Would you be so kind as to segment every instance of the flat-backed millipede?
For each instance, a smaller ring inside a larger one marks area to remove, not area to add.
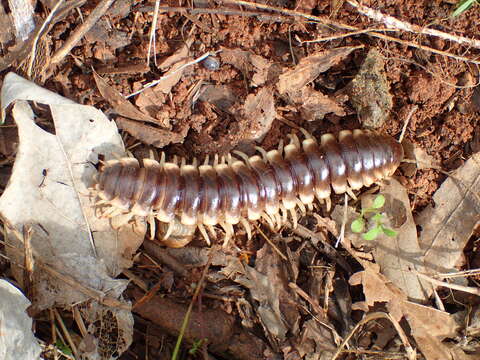
[[[169,224],[164,239],[171,235],[174,227],[180,224],[192,229],[198,227],[205,239],[210,242],[205,227],[213,234],[212,226],[219,224],[225,231],[225,243],[233,234],[233,225],[240,223],[245,227],[247,234],[251,236],[249,221],[265,219],[273,229],[286,222],[289,214],[295,226],[297,221],[296,206],[305,212],[306,206],[311,209],[314,200],[325,201],[330,206],[331,189],[338,194],[358,189],[393,175],[403,158],[403,148],[394,138],[366,130],[342,130],[337,137],[331,134],[321,135],[319,142],[304,130],[305,139],[301,143],[297,136],[291,134],[289,144],[267,152],[261,148],[257,148],[260,154],[249,157],[245,154],[236,151],[220,159],[216,156],[212,164],[208,158],[199,167],[195,159],[192,164],[165,162],[164,153],[160,162],[149,159],[143,159],[143,167],[134,157],[107,161],[101,168],[93,191],[100,199],[97,204],[105,209],[103,216],[124,215],[127,221],[135,217],[146,217],[153,229],[154,218]]]

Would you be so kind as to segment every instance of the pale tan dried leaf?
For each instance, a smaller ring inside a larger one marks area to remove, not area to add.
[[[419,239],[426,266],[432,271],[444,273],[451,271],[464,263],[463,254],[464,248],[475,226],[480,220],[480,199],[478,189],[480,189],[480,154],[474,154],[464,165],[455,171],[445,181],[433,196],[434,206],[430,205],[417,216],[416,223],[422,228]]]
[[[355,49],[362,48],[357,46],[358,47],[344,47],[332,49],[321,53],[313,54],[302,59],[300,61],[293,69],[287,69],[280,75],[277,87],[280,94],[284,94],[298,91],[299,90],[317,78],[322,73],[326,71],[331,67],[339,62],[351,53]]]
[[[162,148],[167,145],[173,143],[182,143],[186,135],[186,130],[182,133],[178,133],[147,125],[137,121],[127,119],[122,117],[117,117],[116,122],[119,128],[127,132],[134,137],[148,145],[152,145],[158,148]]]
[[[189,56],[189,49],[192,43],[193,43],[193,39],[188,39],[183,46],[179,48],[176,52],[159,64],[159,68],[164,70],[169,67],[171,68],[163,75],[164,79],[157,84],[154,88],[155,91],[160,91],[166,94],[170,94],[171,90],[180,80],[183,75],[184,70],[177,70],[182,66],[192,60]]]
[[[384,215],[382,220],[385,227],[393,229],[397,232],[397,237],[391,237],[381,234],[374,240],[370,241],[364,240],[360,234],[356,234],[351,231],[351,223],[360,215],[349,208],[345,231],[346,241],[352,243],[356,248],[363,247],[369,249],[373,253],[376,264],[380,267],[379,271],[410,298],[420,301],[424,301],[432,294],[432,286],[428,283],[419,279],[415,272],[424,272],[423,258],[417,236],[417,230],[412,215],[407,191],[398,181],[392,178],[382,186],[380,193],[385,196],[385,205],[381,211]],[[343,207],[336,207],[332,215],[339,225],[343,220]],[[361,198],[363,209],[369,208],[376,195],[367,195]]]
[[[31,242],[33,252],[38,263],[49,264],[54,271],[71,276],[77,283],[101,293],[109,292],[107,296],[121,300],[121,295],[127,284],[124,280],[113,279],[125,266],[130,266],[129,251],[135,252],[143,239],[143,235],[136,235],[127,228],[118,233],[111,228],[108,220],[95,217],[91,199],[88,194],[88,187],[92,185],[96,171],[94,165],[100,153],[107,159],[113,157],[112,153],[122,153],[123,145],[114,122],[108,120],[100,111],[88,106],[79,105],[50,92],[10,72],[5,78],[2,90],[2,110],[14,103],[12,114],[19,130],[19,145],[11,179],[0,200],[0,213],[20,234],[25,226],[30,226],[33,231]],[[35,305],[41,310],[53,305],[68,306],[89,300],[84,293],[37,267],[33,273],[34,280]],[[21,100],[29,100],[49,105],[55,127],[56,134],[48,133],[35,124],[33,113],[27,102]],[[121,330],[122,347],[118,348],[120,354],[130,345],[133,326],[133,319],[129,311],[119,310],[116,321],[123,324]],[[23,243],[9,230],[7,252],[13,264],[23,264]],[[23,269],[13,266],[18,281],[22,281]],[[97,255],[93,252],[91,236],[93,237]]]
[[[158,124],[159,122],[155,119],[146,114],[143,113],[139,110],[131,103],[121,94],[117,91],[95,72],[93,72],[93,76],[96,83],[98,89],[100,93],[110,104],[118,114],[128,118]]]
[[[273,94],[271,89],[267,87],[263,87],[257,94],[249,94],[245,100],[244,109],[244,115],[251,125],[252,130],[249,135],[249,140],[252,139],[256,141],[261,141],[265,135],[270,129],[273,122],[277,114],[276,112]]]
[[[360,70],[352,81],[347,87],[351,102],[355,108],[362,123],[365,127],[376,128],[380,128],[388,117],[393,106],[393,101],[389,89],[389,84],[386,77],[383,60],[379,52],[373,48],[369,52],[360,69]]]
[[[290,97],[294,102],[300,105],[300,109],[303,119],[310,121],[322,120],[326,114],[333,113],[339,116],[345,116],[346,114],[343,108],[337,100],[309,87],[305,87],[295,94],[292,93]]]
[[[424,149],[420,148],[406,139],[402,143],[405,153],[405,158],[407,159],[416,160],[416,163],[405,163],[401,165],[403,171],[405,175],[410,177],[415,174],[416,170],[437,168],[441,167],[440,162],[436,161],[433,156],[429,155]]]
[[[374,248],[373,252],[375,261],[381,267],[381,273],[387,277],[394,284],[398,287],[411,299],[419,301],[426,301],[432,292],[432,286],[427,282],[420,280],[414,271],[424,272],[423,259],[418,239],[416,226],[411,212],[410,203],[407,191],[395,178],[388,180],[388,184],[382,187],[381,192],[385,197],[386,201],[382,210],[386,215],[384,225],[398,232],[396,237],[391,237],[381,234],[374,240],[371,243]],[[375,195],[362,198],[362,208],[366,208],[370,206]]]
[[[404,317],[409,324],[414,338],[420,349],[427,360],[454,359],[458,358],[449,347],[442,342],[445,338],[455,337],[458,326],[450,314],[432,308],[409,302],[406,295],[389,281],[386,277],[379,273],[379,266],[359,259],[365,270],[355,274],[349,280],[351,285],[363,285],[365,297],[365,301],[368,306],[372,306],[377,302],[384,302],[390,314],[396,321],[400,321]]]

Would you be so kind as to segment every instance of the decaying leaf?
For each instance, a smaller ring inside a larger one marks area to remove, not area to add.
[[[14,234],[22,233],[25,226],[33,230],[31,245],[37,265],[34,269],[34,305],[41,310],[54,305],[67,306],[88,301],[92,303],[84,311],[91,316],[91,332],[95,331],[94,321],[109,313],[109,321],[114,321],[118,327],[109,326],[109,331],[118,330],[115,350],[108,354],[102,350],[106,345],[99,339],[92,351],[102,355],[101,359],[115,358],[128,348],[133,330],[133,320],[130,311],[120,308],[110,309],[91,300],[79,287],[84,287],[114,299],[128,309],[121,296],[128,282],[112,278],[131,265],[131,256],[141,244],[144,235],[137,235],[128,227],[114,232],[107,219],[97,219],[87,190],[92,184],[96,171],[94,166],[100,154],[106,159],[113,158],[112,153],[123,153],[123,145],[114,122],[110,121],[99,111],[89,106],[78,105],[31,83],[10,72],[5,78],[1,94],[2,112],[13,102],[13,116],[19,130],[19,145],[11,179],[0,200],[0,212],[11,228],[7,228],[8,254],[14,264],[23,264],[23,243]],[[55,134],[48,133],[35,124],[33,111],[25,100],[29,100],[48,105],[55,125]],[[69,276],[75,281],[69,284],[59,277],[52,276],[54,272]],[[22,281],[23,270],[17,267],[14,271],[18,281]],[[47,272],[38,264],[44,264],[53,270]]]
[[[98,89],[103,98],[108,101],[115,111],[120,115],[135,120],[159,124],[159,121],[152,117],[148,115],[143,113],[139,110],[131,103],[121,94],[117,91],[95,72],[93,72],[93,76],[96,83]]]
[[[349,93],[350,99],[358,114],[361,121],[364,126],[372,128],[379,128],[388,117],[393,106],[392,96],[389,91],[389,85],[386,76],[383,59],[380,54],[376,49],[372,48],[369,52],[359,71],[347,88]]]
[[[343,108],[337,99],[328,96],[310,87],[305,87],[295,94],[290,97],[294,102],[300,105],[300,110],[303,118],[308,121],[322,120],[326,114],[333,113],[339,116],[345,116],[346,114]]]
[[[245,100],[244,109],[244,116],[248,119],[252,129],[248,135],[252,140],[261,141],[270,128],[276,116],[276,110],[272,91],[269,87],[264,87],[256,94],[249,94]]]
[[[137,139],[147,144],[160,148],[172,143],[181,143],[185,137],[187,132],[177,133],[148,125],[121,117],[117,117],[116,121],[119,128],[127,132]]]
[[[386,277],[379,273],[379,269],[378,265],[358,259],[361,263],[365,270],[352,275],[349,281],[351,285],[362,285],[365,298],[365,304],[357,303],[352,305],[354,309],[360,309],[366,311],[377,302],[385,303],[390,314],[396,321],[400,321],[404,317],[409,324],[412,330],[412,334],[420,349],[427,360],[458,359],[462,357],[455,356],[449,347],[441,341],[446,338],[454,337],[458,327],[453,317],[448,313],[415,303],[409,302],[406,295],[389,281]]]
[[[266,58],[260,56],[244,50],[222,48],[220,55],[223,63],[230,64],[242,72],[246,76],[252,87],[258,87],[276,79],[280,73],[280,67]],[[250,72],[252,72],[250,80]]]
[[[429,155],[426,151],[407,140],[404,140],[402,143],[405,153],[405,158],[417,161],[414,163],[405,163],[401,165],[402,170],[405,175],[410,177],[415,174],[416,170],[436,168],[440,167],[442,165],[437,161],[435,160],[433,156]]]
[[[271,245],[267,244],[258,253],[255,269],[245,264],[242,271],[236,266],[230,269],[224,268],[221,273],[237,274],[232,279],[250,290],[251,295],[258,303],[256,311],[260,318],[262,324],[270,335],[273,342],[279,341],[284,342],[287,330],[295,331],[299,317],[298,309],[293,304],[292,296],[289,290],[284,267],[280,266],[281,260],[277,253],[271,249]]]
[[[326,71],[331,67],[339,62],[351,53],[355,49],[362,48],[357,46],[358,47],[345,47],[337,48],[320,53],[308,56],[300,60],[299,64],[295,66],[295,68],[286,70],[280,75],[277,87],[280,94],[284,94],[296,92],[317,78],[322,73]]]
[[[432,293],[431,285],[419,279],[415,272],[424,272],[423,255],[418,242],[416,226],[412,215],[407,191],[398,181],[392,178],[379,192],[385,196],[385,204],[381,211],[384,215],[382,221],[385,227],[393,229],[398,233],[394,238],[381,234],[374,240],[364,240],[360,234],[353,233],[350,228],[351,224],[360,214],[350,210],[345,230],[346,228],[346,239],[350,241],[357,247],[364,246],[369,247],[374,255],[375,261],[380,267],[380,272],[411,299],[424,302]],[[362,196],[362,210],[370,207],[376,195]],[[337,207],[331,216],[340,224],[343,219],[343,207]]]
[[[170,67],[172,67],[163,75],[164,79],[156,85],[155,84],[154,90],[163,92],[165,94],[169,94],[171,90],[180,80],[183,74],[184,70],[179,70],[179,68],[191,60],[188,55],[189,55],[189,48],[193,42],[193,38],[189,38],[182,47],[179,48],[176,52],[159,64],[160,69],[164,70]]]
[[[422,228],[419,239],[421,248],[424,254],[425,263],[431,270],[442,273],[449,272],[463,264],[463,254],[464,248],[473,231],[474,227],[480,220],[480,200],[478,190],[480,186],[480,153],[473,155],[464,165],[452,173],[435,193],[433,199],[435,206],[430,205],[417,216],[416,223]]]

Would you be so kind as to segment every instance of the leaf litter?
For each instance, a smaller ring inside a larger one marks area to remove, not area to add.
[[[123,152],[123,145],[115,124],[94,108],[76,104],[23,79],[12,72],[5,77],[1,95],[3,112],[13,103],[12,115],[19,129],[19,145],[11,179],[0,199],[0,212],[6,224],[8,244],[7,253],[17,265],[23,263],[23,239],[19,236],[27,227],[33,231],[31,241],[36,266],[33,270],[35,296],[33,305],[39,310],[54,306],[68,306],[89,302],[90,306],[80,307],[86,322],[91,325],[90,331],[100,331],[108,329],[105,338],[95,337],[94,346],[88,349],[109,359],[116,351],[122,352],[130,345],[133,328],[133,320],[128,303],[121,296],[128,282],[114,278],[123,270],[131,266],[133,256],[140,245],[143,237],[126,228],[118,232],[113,230],[108,220],[95,217],[88,188],[92,183],[96,171],[94,166],[101,154],[106,159]],[[55,134],[49,133],[35,124],[33,111],[26,100],[48,105],[55,125]],[[23,283],[23,269],[14,265],[13,270],[18,282]],[[116,307],[109,307],[99,302],[103,297],[115,299]],[[85,288],[102,295],[95,302],[85,292]],[[64,278],[69,276],[74,282],[67,283]],[[109,336],[115,336],[115,342],[109,343]],[[108,332],[118,331],[117,336]],[[63,274],[62,278],[51,274]],[[45,272],[45,266],[52,270]]]
[[[175,91],[189,86],[188,78],[192,72],[183,71],[156,88],[147,89],[135,98],[136,109],[118,93],[109,96],[105,90],[101,94],[121,116],[116,119],[118,125],[142,142],[162,147],[171,143],[182,142],[190,128],[198,132],[196,151],[205,154],[209,152],[225,152],[245,142],[260,142],[269,131],[275,131],[275,122],[278,103],[273,88],[277,89],[283,101],[308,121],[320,120],[329,114],[344,116],[349,112],[348,101],[354,103],[353,94],[348,96],[339,91],[332,95],[323,90],[318,75],[347,58],[349,53],[360,47],[351,46],[327,51],[318,51],[301,58],[300,64],[283,68],[268,58],[244,50],[223,48],[222,63],[231,65],[241,73],[241,86],[233,83],[222,85],[221,75],[217,75],[215,85],[205,84],[201,74],[197,89],[214,89],[215,96],[206,92],[198,97],[195,90],[189,98]],[[358,295],[342,278],[334,278],[335,271],[327,270],[330,264],[327,260],[343,258],[342,252],[330,248],[328,256],[322,248],[322,243],[329,244],[332,235],[338,237],[338,230],[330,224],[328,232],[320,226],[302,233],[301,238],[280,236],[282,257],[267,244],[257,247],[251,244],[246,244],[256,256],[253,262],[242,262],[238,252],[217,257],[213,263],[222,270],[210,272],[209,280],[216,285],[208,288],[217,296],[231,296],[246,328],[252,330],[260,323],[265,330],[271,350],[264,345],[252,348],[251,358],[273,357],[273,353],[283,352],[285,358],[330,358],[338,347],[337,322],[343,325],[341,333],[344,339],[354,323],[347,295],[351,290],[354,297]],[[357,242],[347,233],[344,245],[365,269],[351,277],[351,285],[362,284],[365,297],[364,305],[356,300],[354,308],[365,312],[377,310],[385,305],[395,321],[405,319],[412,329],[411,333],[426,359],[446,358],[451,355],[458,359],[467,358],[454,348],[449,348],[442,340],[457,337],[457,326],[448,313],[410,302],[414,299],[426,301],[425,288],[429,287],[416,279],[413,271],[424,271],[422,259],[406,192],[399,184],[391,184],[391,189],[385,188],[388,200],[385,212],[390,213],[389,225],[401,231],[398,239],[379,239],[374,243]],[[208,255],[192,247],[167,252],[184,255],[175,264],[167,261],[166,250],[160,248],[163,258],[153,267],[156,273],[163,266],[177,268],[175,278],[178,289],[183,289],[186,274],[195,278],[195,267],[207,264]],[[174,337],[177,333],[187,307],[175,310],[177,303],[163,298],[163,294],[147,303],[153,316],[144,316],[164,328]],[[398,343],[388,344],[396,335],[394,327],[379,321],[380,325],[371,327],[377,338],[373,343],[386,351],[400,350]],[[181,46],[163,64],[162,71],[174,71],[188,54]],[[210,326],[225,315],[216,309],[204,321],[201,310],[193,322]],[[369,256],[369,250],[379,266],[363,261],[358,255]],[[189,342],[194,342],[203,335],[201,330],[195,335],[188,335]],[[152,262],[139,253],[145,267],[152,268]],[[234,311],[228,302],[221,305],[228,314]],[[347,277],[351,274],[348,264],[343,266]],[[219,328],[225,334],[230,334],[231,328]],[[244,340],[255,341],[258,337],[247,336]],[[170,315],[171,327],[163,320]],[[367,342],[356,344],[360,347],[369,347]],[[210,135],[220,133],[219,141]],[[367,81],[358,75],[357,82]],[[359,106],[356,111],[361,115],[363,109]],[[221,128],[229,121],[230,128]],[[236,285],[226,286],[233,279]],[[152,129],[162,131],[157,135]],[[140,87],[137,81],[134,91]],[[388,91],[382,93],[388,98]],[[367,87],[375,86],[375,81]],[[381,117],[388,113],[388,108]]]

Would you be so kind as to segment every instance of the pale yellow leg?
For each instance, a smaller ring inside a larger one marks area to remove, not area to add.
[[[291,209],[290,208],[290,213],[292,217],[293,226],[294,230],[296,227],[297,229],[298,221],[296,210],[295,208]]]
[[[211,245],[210,239],[204,226],[202,225],[204,224],[198,224],[198,227],[200,232],[208,245],[208,246],[212,246]]]
[[[246,219],[242,217],[241,219],[240,217],[240,222],[243,227],[244,227],[247,234],[247,237],[249,241],[252,237],[252,232],[251,227],[247,220]]]

